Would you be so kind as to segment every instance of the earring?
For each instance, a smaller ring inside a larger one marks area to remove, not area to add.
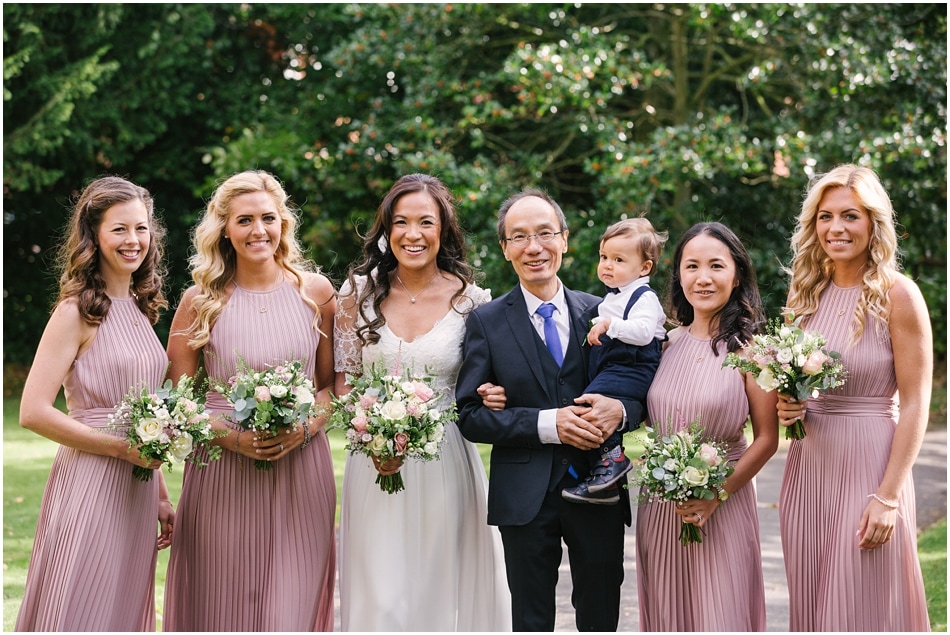
[[[378,239],[377,246],[381,253],[385,254],[387,252],[388,242],[388,237],[384,234]]]

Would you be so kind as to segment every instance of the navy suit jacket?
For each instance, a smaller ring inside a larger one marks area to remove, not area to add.
[[[570,319],[570,341],[563,366],[559,369],[549,354],[530,319],[522,290],[519,284],[508,293],[474,310],[468,317],[456,395],[459,412],[459,427],[464,437],[473,442],[492,444],[488,509],[488,523],[494,525],[525,525],[535,518],[548,491],[554,489],[571,464],[582,479],[588,473],[590,461],[588,453],[568,445],[542,444],[538,436],[538,411],[571,405],[589,383],[588,370],[589,347],[584,345],[589,322],[602,298],[564,288]],[[504,411],[492,411],[484,406],[476,388],[487,381],[505,387],[507,402]],[[637,407],[635,401],[621,399],[628,411]],[[621,504],[629,508],[627,492],[623,490]]]

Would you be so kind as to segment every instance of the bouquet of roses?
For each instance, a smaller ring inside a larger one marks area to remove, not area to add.
[[[186,460],[200,467],[208,464],[201,460],[195,450],[203,445],[207,447],[209,460],[220,458],[221,448],[207,443],[220,434],[211,428],[209,413],[205,412],[203,404],[196,401],[193,392],[193,379],[184,374],[174,388],[170,379],[153,392],[145,388],[132,389],[109,417],[112,427],[127,427],[126,438],[131,445],[139,447],[140,457],[144,459],[158,459],[170,467]],[[154,470],[133,465],[133,476],[142,481],[151,481]]]
[[[793,323],[784,325],[778,318],[769,322],[765,334],[755,335],[752,342],[744,346],[740,351],[727,354],[723,366],[735,368],[755,374],[758,385],[766,391],[776,390],[780,393],[801,400],[816,396],[821,392],[843,385],[847,374],[841,362],[839,353],[824,349],[827,344],[824,336],[816,332],[802,330],[799,325],[801,318],[795,319],[792,315]],[[786,439],[801,439],[805,437],[804,422],[800,419],[786,428]]]
[[[237,374],[231,378],[227,384],[215,384],[214,389],[227,398],[234,412],[229,419],[245,430],[254,430],[262,434],[275,435],[287,428],[295,429],[298,423],[302,423],[319,412],[315,399],[313,382],[304,374],[302,362],[291,360],[262,371],[253,370],[243,359],[239,359]],[[257,459],[254,465],[260,470],[269,470],[273,467],[269,461]]]
[[[682,501],[692,498],[711,500],[717,498],[725,500],[727,495],[722,488],[725,481],[732,473],[734,468],[727,462],[725,450],[716,442],[703,440],[703,431],[696,421],[676,432],[664,435],[647,426],[647,439],[644,452],[634,475],[634,484],[640,486],[640,498],[645,501],[657,500]],[[697,525],[682,522],[679,540],[684,545],[703,542]]]
[[[453,404],[441,410],[434,407],[438,394],[431,386],[432,377],[427,374],[419,376],[408,371],[400,375],[388,374],[382,366],[374,364],[369,373],[358,376],[347,375],[347,382],[353,389],[345,395],[333,398],[334,411],[330,418],[329,427],[344,429],[349,452],[365,454],[384,462],[392,458],[405,457],[426,461],[438,458],[444,434],[444,426],[458,418]],[[382,490],[392,494],[406,489],[401,474],[397,472],[392,475],[377,475],[376,482]]]

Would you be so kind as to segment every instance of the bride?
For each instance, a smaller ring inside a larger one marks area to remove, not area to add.
[[[510,607],[501,542],[496,528],[487,525],[487,478],[477,450],[453,425],[448,425],[439,460],[428,462],[390,460],[382,464],[361,454],[347,456],[342,494],[340,580],[342,631],[502,631],[511,629]],[[365,241],[363,260],[353,267],[342,287],[334,330],[337,395],[347,392],[346,373],[359,374],[381,359],[391,373],[398,368],[428,369],[436,378],[435,389],[447,389],[442,399],[453,401],[467,314],[474,308],[490,300],[490,293],[474,285],[472,270],[466,262],[464,240],[448,189],[435,177],[413,173],[398,180],[382,201],[374,224]],[[391,495],[375,484],[376,474],[391,474],[401,471],[406,490]]]

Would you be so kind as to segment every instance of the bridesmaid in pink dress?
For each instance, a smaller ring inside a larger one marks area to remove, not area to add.
[[[231,411],[223,396],[210,390],[206,407],[217,415],[214,426],[228,433],[215,440],[225,451],[221,459],[202,469],[185,469],[182,494],[166,582],[164,631],[329,631],[333,629],[336,488],[324,417],[314,418],[286,434],[261,439],[226,420]],[[186,291],[174,317],[169,342],[170,378],[203,373],[224,383],[237,371],[239,356],[258,371],[291,359],[300,359],[319,392],[318,400],[328,402],[334,379],[332,329],[336,307],[335,290],[326,277],[308,269],[295,235],[296,221],[280,183],[267,172],[251,171],[230,176],[216,191],[194,236],[196,252],[191,261],[194,285]],[[273,462],[272,470],[264,471],[255,468],[255,458]]]
[[[929,620],[917,552],[914,489],[911,471],[927,426],[932,383],[933,343],[927,307],[917,286],[898,270],[894,207],[873,170],[843,164],[817,180],[807,193],[792,241],[792,275],[786,311],[803,318],[803,328],[820,332],[828,339],[828,348],[839,351],[849,376],[842,387],[800,403],[781,397],[777,408],[782,426],[803,418],[806,436],[790,446],[780,498],[780,522],[790,599],[790,631],[929,631]]]
[[[78,199],[59,256],[61,271],[59,297],[40,343],[22,394],[20,425],[60,444],[44,493],[24,593],[15,627],[17,631],[151,631],[155,630],[154,583],[157,550],[168,546],[175,516],[158,461],[144,461],[125,439],[125,430],[110,429],[109,416],[131,387],[155,387],[162,383],[168,359],[152,327],[166,303],[162,291],[161,267],[163,229],[152,214],[153,200],[146,190],[119,177],[103,177],[90,183]],[[133,477],[133,465],[156,469],[154,477],[145,483]],[[53,406],[61,385],[65,389],[68,415]],[[161,532],[156,543],[156,518]]]
[[[764,631],[766,626],[764,589],[754,477],[777,449],[776,394],[763,392],[753,377],[721,366],[726,353],[737,349],[763,325],[762,306],[750,258],[736,235],[720,223],[697,223],[680,240],[673,258],[671,301],[678,327],[672,330],[647,398],[650,426],[661,432],[678,431],[697,419],[708,435],[725,447],[735,470],[725,483],[726,500],[691,500],[681,503],[658,501],[640,506],[637,516],[637,571],[641,631]],[[678,539],[682,522],[696,524],[704,534],[702,543],[683,546]],[[747,444],[744,431],[751,418],[753,441]]]

